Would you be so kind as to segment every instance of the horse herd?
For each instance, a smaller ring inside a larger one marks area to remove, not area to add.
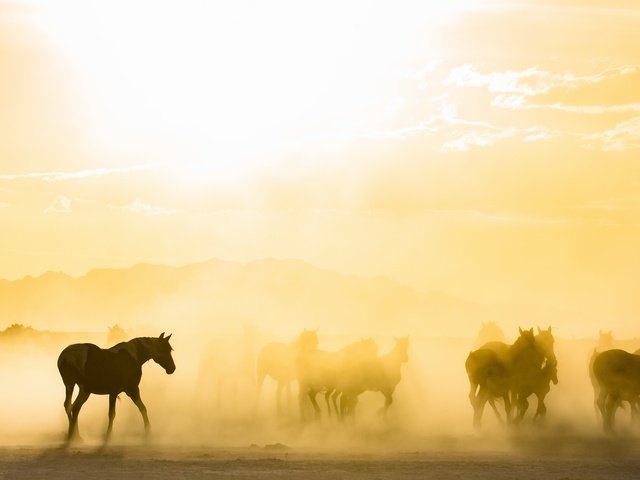
[[[379,412],[383,416],[392,404],[395,390],[401,379],[402,365],[408,361],[409,337],[395,338],[394,345],[389,352],[379,355],[377,342],[370,338],[362,339],[335,351],[319,350],[317,331],[305,330],[291,343],[270,342],[260,350],[255,363],[257,406],[264,380],[269,377],[277,383],[276,402],[278,413],[283,413],[282,400],[283,391],[289,397],[292,383],[297,381],[300,418],[306,419],[309,402],[317,419],[322,414],[317,399],[319,393],[324,395],[327,414],[342,419],[353,419],[359,396],[366,391],[380,392],[384,398],[384,405]],[[553,385],[558,383],[558,364],[554,350],[554,340],[551,327],[543,329],[538,328],[536,335],[533,329],[521,330],[514,344],[491,340],[470,353],[464,363],[470,385],[469,400],[473,409],[473,425],[480,428],[484,408],[488,402],[501,424],[515,424],[521,422],[529,406],[529,397],[536,395],[537,403],[534,420],[544,419],[546,413],[545,398]],[[142,364],[154,359],[169,375],[176,369],[168,336],[163,333],[158,337],[138,337],[105,350],[89,343],[69,345],[60,353],[57,365],[65,387],[64,408],[68,418],[67,443],[77,436],[79,411],[91,394],[109,395],[107,441],[112,431],[117,396],[123,392],[130,397],[141,413],[147,434],[150,428],[146,408],[141,398],[139,386],[142,374]],[[640,350],[632,354],[616,348],[598,353],[594,351],[588,368],[594,389],[596,412],[602,419],[604,431],[612,431],[616,409],[629,402],[633,419],[640,413]],[[497,403],[503,401],[505,418],[501,416]],[[72,403],[72,394],[77,384],[79,392]]]

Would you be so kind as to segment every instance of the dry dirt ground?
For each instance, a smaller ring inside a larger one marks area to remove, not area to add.
[[[56,445],[44,446],[0,446],[0,478],[5,479],[153,479],[213,479],[217,478],[250,479],[377,479],[401,478],[406,479],[543,479],[547,480],[640,479],[640,440],[636,438],[571,438],[543,437],[511,439],[508,443],[487,447],[485,438],[449,438],[428,439],[406,450],[383,446],[326,451],[277,445],[230,448],[199,446],[81,446],[66,449]]]

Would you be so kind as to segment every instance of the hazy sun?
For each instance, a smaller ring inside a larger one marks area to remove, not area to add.
[[[130,145],[163,140],[178,148],[183,162],[205,162],[213,169],[225,170],[238,162],[252,162],[257,153],[311,137],[359,135],[381,124],[392,106],[403,100],[391,86],[394,75],[407,66],[415,51],[421,51],[420,62],[429,55],[429,47],[415,42],[424,40],[424,32],[461,6],[461,2],[419,1],[389,2],[346,1],[300,2],[294,0],[268,1],[95,2],[57,1],[35,2],[34,19],[53,47],[62,54],[73,70],[75,80],[81,87],[77,95],[92,118],[94,134],[100,142]]]

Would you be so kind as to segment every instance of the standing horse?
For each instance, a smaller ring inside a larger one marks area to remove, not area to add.
[[[310,399],[316,418],[320,418],[320,408],[316,399],[317,393],[324,391],[329,416],[331,416],[331,405],[330,400],[333,394],[333,402],[337,414],[337,389],[341,376],[351,365],[376,358],[378,349],[376,342],[371,337],[350,344],[338,351],[325,351],[314,348],[301,350],[297,360],[299,391],[299,397],[301,417],[304,420],[304,408],[305,394]]]
[[[511,403],[508,398],[510,394],[513,402],[517,397],[518,393],[526,391],[528,379],[535,375],[542,367],[545,357],[540,348],[533,333],[533,329],[527,330],[519,329],[520,335],[513,345],[495,350],[484,348],[471,352],[467,358],[465,365],[470,384],[469,399],[474,411],[474,424],[476,428],[480,427],[483,410],[485,405],[488,401],[498,416],[497,410],[492,402],[492,398],[500,397],[504,398],[507,423],[510,423],[511,415]]]
[[[278,415],[282,415],[281,397],[283,389],[286,389],[288,402],[290,404],[290,385],[297,377],[296,361],[301,350],[317,348],[318,343],[317,330],[309,330],[305,329],[294,342],[289,344],[278,342],[271,342],[265,345],[260,351],[257,358],[257,374],[256,409],[265,377],[269,376],[277,382],[276,398]]]
[[[623,400],[630,403],[633,417],[638,414],[638,399],[640,395],[640,355],[629,353],[623,350],[613,349],[598,354],[593,361],[593,373],[599,387],[597,404],[602,417],[604,430],[608,433],[613,431],[615,412]]]
[[[522,420],[528,408],[529,404],[527,398],[531,395],[537,396],[537,408],[534,417],[534,422],[539,418],[542,422],[546,415],[547,408],[544,402],[546,396],[549,392],[551,382],[556,386],[558,382],[557,373],[557,359],[548,360],[540,370],[534,371],[533,375],[529,377],[517,394],[516,400],[517,412],[516,423]]]
[[[123,392],[130,397],[139,410],[143,418],[146,434],[150,432],[150,425],[145,406],[140,397],[139,385],[142,374],[142,365],[151,359],[164,368],[167,374],[172,374],[176,368],[171,354],[172,348],[169,342],[171,335],[165,337],[163,332],[159,337],[141,337],[120,343],[108,349],[102,349],[95,345],[87,343],[70,345],[63,350],[59,356],[57,366],[65,386],[66,392],[64,406],[69,423],[67,443],[78,433],[78,416],[81,408],[91,394],[109,395],[109,421],[106,436],[107,441],[110,436],[115,415],[115,405],[118,394]],[[80,388],[73,405],[71,401],[75,384]]]

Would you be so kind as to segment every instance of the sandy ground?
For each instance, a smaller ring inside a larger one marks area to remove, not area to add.
[[[591,438],[525,437],[512,439],[507,443],[486,448],[483,437],[456,438],[445,437],[426,439],[417,449],[405,450],[382,446],[335,451],[326,451],[292,447],[279,444],[264,446],[255,445],[242,448],[230,448],[199,446],[141,446],[109,445],[77,446],[66,449],[59,446],[0,446],[0,478],[13,479],[169,479],[215,478],[258,479],[266,478],[311,479],[319,478],[346,479],[364,478],[373,479],[401,478],[440,479],[555,479],[559,480],[608,479],[636,479],[640,477],[640,446],[637,438]]]

